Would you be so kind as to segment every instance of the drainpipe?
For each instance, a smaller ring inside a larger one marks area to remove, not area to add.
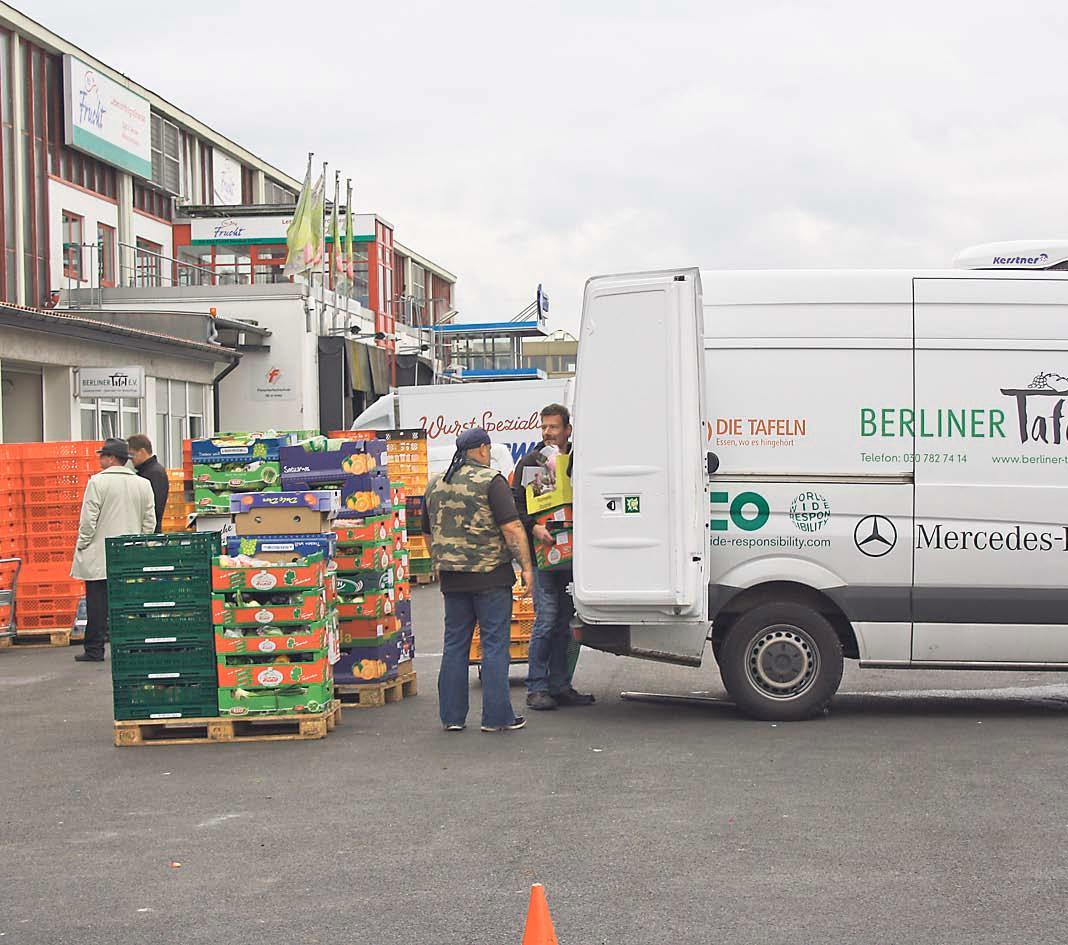
[[[219,432],[221,407],[219,385],[227,376],[235,370],[240,361],[240,355],[235,352],[232,360],[213,380],[212,384],[213,388],[213,400],[214,428],[213,432]]]

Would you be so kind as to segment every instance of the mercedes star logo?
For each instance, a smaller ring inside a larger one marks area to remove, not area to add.
[[[870,515],[863,518],[857,523],[854,533],[854,539],[856,546],[860,552],[869,557],[881,557],[892,551],[896,544],[897,538],[897,529],[889,518],[879,515]]]

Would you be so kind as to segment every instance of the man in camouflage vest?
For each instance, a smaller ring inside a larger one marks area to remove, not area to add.
[[[519,561],[524,585],[532,587],[534,574],[528,541],[507,482],[490,464],[490,437],[483,428],[473,428],[457,436],[455,456],[447,471],[427,485],[422,530],[428,535],[445,605],[444,649],[438,681],[440,719],[446,731],[462,731],[465,727],[469,701],[469,654],[475,623],[479,626],[482,651],[482,679],[483,687],[482,732],[512,731],[525,726],[525,718],[516,716],[511,704],[508,678],[512,592],[515,579],[512,560]]]

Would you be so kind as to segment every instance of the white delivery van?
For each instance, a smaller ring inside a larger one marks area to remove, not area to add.
[[[761,719],[798,719],[820,711],[837,691],[846,657],[868,667],[1068,670],[1068,270],[1068,244],[982,246],[965,255],[970,269],[929,272],[702,272],[691,270],[593,278],[585,289],[575,393],[575,597],[581,641],[595,649],[698,666],[709,641],[726,687],[742,711]]]
[[[571,406],[571,379],[563,379],[462,383],[400,388],[376,401],[353,422],[352,429],[422,429],[427,432],[428,446],[432,467],[446,467],[453,453],[456,436],[465,429],[482,425],[489,433],[494,445],[493,453],[494,465],[507,475],[527,452],[541,442],[540,410],[551,402]]]

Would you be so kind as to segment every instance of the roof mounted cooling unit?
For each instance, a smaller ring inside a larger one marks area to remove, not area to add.
[[[1021,240],[984,244],[968,248],[959,253],[954,262],[954,268],[974,270],[1035,270],[1068,269],[1068,240]]]

